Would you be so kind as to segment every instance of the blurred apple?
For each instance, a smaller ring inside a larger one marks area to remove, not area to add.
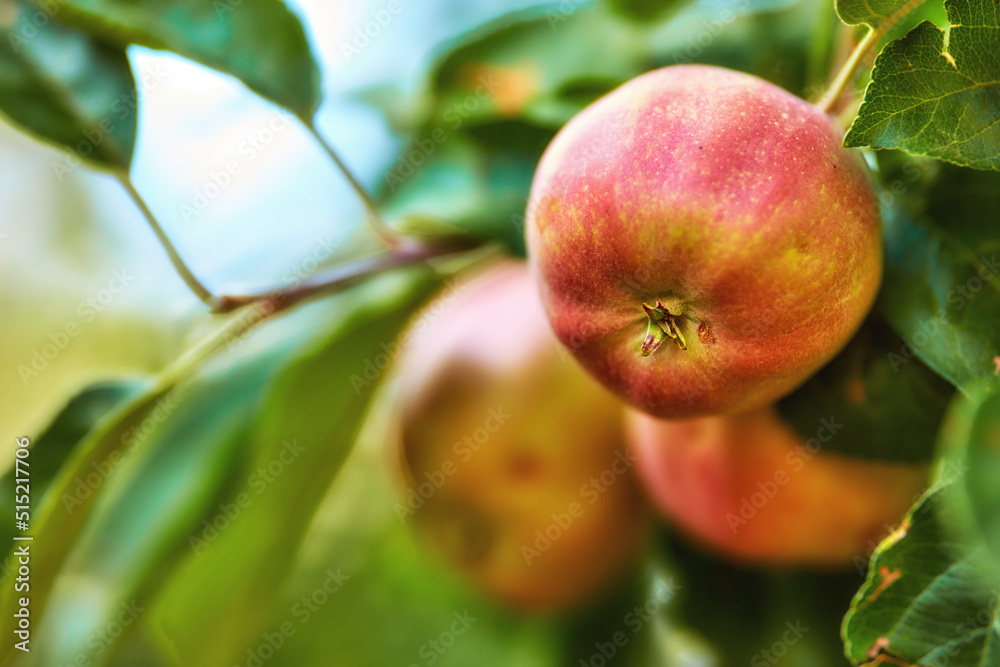
[[[633,410],[627,419],[630,444],[637,458],[637,472],[647,492],[664,516],[699,542],[741,560],[787,564],[834,566],[850,563],[855,556],[866,558],[879,540],[900,521],[926,485],[926,466],[876,462],[845,458],[822,450],[825,443],[836,437],[848,437],[835,418],[818,422],[815,438],[802,438],[770,408],[742,415],[667,422]]]
[[[641,500],[631,476],[632,463],[623,438],[623,409],[619,402],[563,355],[549,329],[532,280],[525,265],[507,263],[445,293],[414,325],[411,335],[403,339],[401,462],[408,489],[396,510],[402,520],[411,522],[454,566],[489,594],[517,609],[555,610],[585,602],[613,586],[634,560],[644,532]]]

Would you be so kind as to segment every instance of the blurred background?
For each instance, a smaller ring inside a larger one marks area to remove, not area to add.
[[[390,665],[776,665],[766,652],[795,622],[812,629],[782,651],[782,665],[844,665],[838,622],[863,578],[861,569],[834,574],[733,566],[695,550],[655,527],[630,570],[601,600],[555,612],[517,612],[478,590],[427,549],[394,507],[404,496],[391,452],[396,382],[391,372],[371,371],[357,360],[374,359],[441,283],[407,274],[386,276],[342,295],[307,305],[264,326],[239,328],[220,354],[175,388],[150,395],[157,375],[219,325],[177,276],[137,208],[114,178],[86,167],[59,169],[65,155],[0,120],[0,285],[3,443],[32,438],[32,516],[67,460],[78,464],[52,503],[68,516],[57,569],[36,559],[36,575],[52,579],[45,614],[33,619],[35,650],[15,665],[297,665],[377,666]],[[815,97],[851,43],[830,2],[816,0],[576,1],[367,0],[354,3],[307,0],[288,3],[302,21],[321,71],[323,100],[316,125],[378,201],[389,220],[453,227],[492,242],[495,254],[523,255],[523,213],[535,163],[558,128],[587,103],[645,70],[683,62],[713,63],[756,74],[807,98]],[[212,291],[233,293],[295,283],[313,270],[374,249],[359,198],[298,120],[228,76],[167,53],[134,46],[127,51],[142,95],[132,179],[188,263]],[[86,460],[79,442],[96,442],[102,417],[127,408],[133,415],[104,438],[127,447],[123,458]],[[932,3],[897,31],[925,17],[942,21],[943,11]],[[370,404],[358,389],[357,376],[380,386]],[[240,172],[222,185],[217,175],[235,160]],[[280,460],[274,482],[253,474]],[[239,505],[241,492],[264,490],[249,507]],[[78,525],[75,507],[93,496],[93,505]],[[621,630],[636,638],[620,647],[611,639]],[[4,466],[12,466],[13,449],[4,444]]]

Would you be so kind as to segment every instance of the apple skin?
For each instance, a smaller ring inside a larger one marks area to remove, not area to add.
[[[662,418],[684,418],[746,411],[767,405],[793,390],[834,356],[847,343],[871,307],[881,279],[882,257],[879,206],[870,182],[854,156],[840,146],[842,131],[817,108],[762,79],[717,67],[684,64],[649,72],[616,89],[575,116],[548,146],[534,178],[526,219],[526,242],[550,322],[558,338],[592,375],[632,405]],[[649,320],[642,305],[656,306],[658,299],[673,318],[687,349],[668,339],[646,357],[640,352]]]
[[[403,516],[458,571],[496,599],[516,609],[541,612],[569,608],[594,599],[628,573],[640,550],[647,522],[624,436],[624,406],[564,354],[548,327],[533,278],[524,263],[494,268],[455,289],[456,296],[419,320],[400,373],[402,402],[399,460],[406,491],[402,504],[413,511]],[[539,532],[559,535],[547,545],[539,539]]]
[[[829,439],[831,433],[818,423],[817,437],[810,443],[795,433],[771,407],[741,415],[674,421],[659,420],[638,411],[631,411],[627,418],[628,441],[637,459],[636,470],[646,491],[662,515],[701,544],[737,560],[758,563],[833,567],[850,564],[855,557],[866,558],[879,540],[898,524],[927,484],[928,466],[852,459],[822,451],[820,439]]]

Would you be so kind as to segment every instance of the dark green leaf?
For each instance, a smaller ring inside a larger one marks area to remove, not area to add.
[[[238,78],[254,91],[294,112],[303,119],[310,119],[320,104],[319,71],[312,57],[305,33],[297,17],[279,0],[68,0],[60,5],[59,17],[124,46],[133,43],[157,49],[169,50]]]
[[[100,165],[127,170],[131,162],[137,126],[137,96],[130,66],[123,48],[109,46],[77,30],[64,26],[50,15],[21,0],[1,0],[0,5],[0,108],[14,123],[45,140],[63,146],[83,158]]]
[[[845,145],[881,148],[898,148],[915,155],[926,155],[974,168],[1000,170],[1000,24],[1000,10],[990,0],[947,0],[946,5],[952,26],[947,33],[929,22],[921,23],[906,36],[887,45],[876,60],[872,79],[857,117],[845,138]]]
[[[677,11],[690,0],[606,0],[607,4],[616,12],[626,17],[639,21],[647,21],[658,18],[672,11]]]
[[[855,665],[868,664],[880,655],[919,665],[948,665],[952,667],[996,667],[1000,662],[1000,591],[988,587],[984,576],[983,551],[969,551],[967,545],[952,540],[946,527],[950,519],[943,513],[951,487],[944,487],[928,494],[911,512],[902,528],[883,542],[875,552],[866,583],[857,594],[844,621],[843,632],[847,655]]]
[[[843,426],[843,430],[825,446],[823,450],[875,460],[917,462],[928,462],[933,458],[938,431],[953,391],[952,387],[920,362],[893,364],[890,354],[897,354],[903,342],[878,318],[871,318],[841,354],[800,388],[778,403],[780,414],[805,438],[814,438],[822,419],[833,420]]]
[[[889,211],[883,220],[886,239],[886,266],[882,298],[882,308],[895,329],[903,336],[903,344],[888,357],[893,368],[899,369],[916,355],[960,389],[981,378],[995,376],[997,369],[997,358],[1000,353],[1000,330],[995,325],[1000,319],[1000,268],[993,255],[977,256],[929,220],[916,220],[899,211]]]
[[[916,356],[951,383],[963,389],[974,385],[980,378],[994,378],[1000,368],[1000,330],[994,325],[1000,317],[1000,257],[994,219],[989,216],[1000,207],[1000,176],[913,157],[901,162],[902,153],[880,153],[886,260],[880,308],[904,341],[887,356],[893,369],[899,370]]]
[[[400,349],[395,339],[411,311],[428,292],[429,282],[423,274],[405,273],[379,279],[340,297],[338,316],[330,319],[327,334],[280,374],[252,424],[247,448],[248,457],[227,502],[240,504],[240,496],[248,498],[238,519],[182,561],[155,604],[155,621],[179,659],[186,665],[229,665],[262,630],[317,507],[351,449],[374,388],[386,364]]]

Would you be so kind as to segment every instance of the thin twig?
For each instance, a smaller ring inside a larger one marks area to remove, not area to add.
[[[390,248],[396,247],[401,241],[400,236],[386,224],[372,198],[356,178],[332,146],[320,133],[313,122],[309,121],[305,125],[348,181],[351,187],[362,201],[365,207],[369,224],[382,241]]]
[[[266,302],[264,310],[270,315],[280,312],[310,297],[337,291],[364,277],[390,269],[422,262],[429,259],[471,249],[476,246],[476,242],[462,240],[444,244],[422,245],[404,245],[394,249],[334,266],[327,270],[316,273],[297,285],[282,289],[250,295],[225,295],[218,297],[214,313],[227,313],[254,303]]]
[[[870,28],[868,32],[850,55],[825,93],[816,106],[825,113],[830,113],[832,109],[855,74],[859,66],[881,38],[901,19],[926,0],[910,0],[875,28]]]
[[[118,177],[123,186],[140,210],[167,254],[176,271],[191,291],[208,306],[214,308],[216,304],[216,298],[197,278],[188,267],[176,249],[151,210],[135,187],[127,173],[120,173]]]

